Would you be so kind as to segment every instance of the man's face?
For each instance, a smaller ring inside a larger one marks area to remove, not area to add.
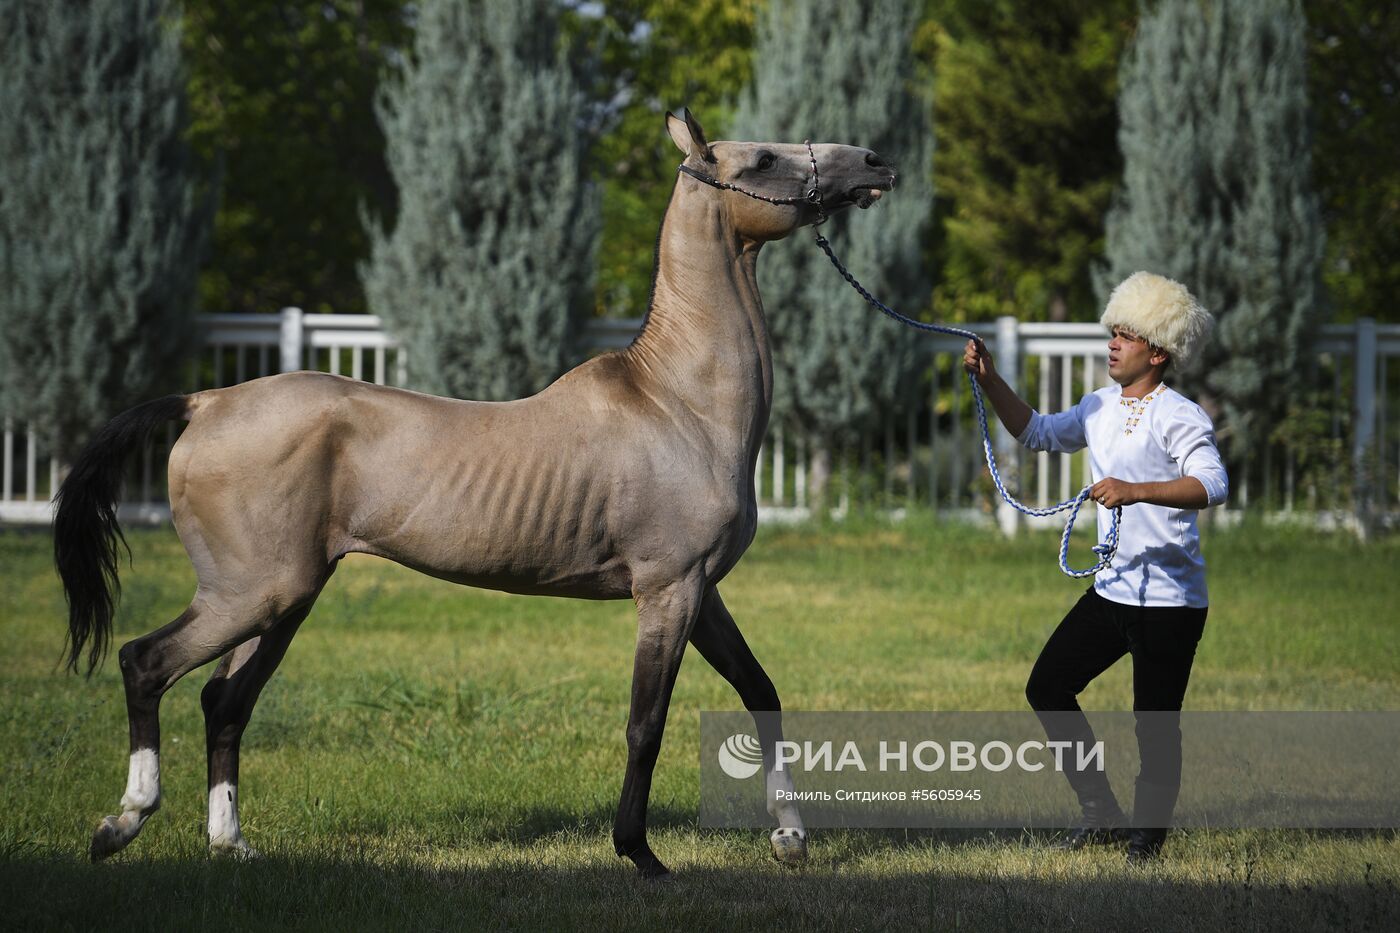
[[[1109,353],[1108,371],[1111,378],[1120,385],[1127,386],[1149,374],[1154,367],[1166,362],[1167,356],[1164,352],[1151,346],[1146,340],[1122,327],[1115,327],[1108,345]]]

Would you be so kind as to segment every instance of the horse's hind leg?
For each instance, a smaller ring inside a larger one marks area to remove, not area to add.
[[[185,654],[181,647],[191,644],[192,631],[200,614],[197,605],[193,603],[178,618],[155,632],[123,645],[119,653],[119,661],[125,685],[130,737],[129,783],[121,800],[121,814],[105,817],[95,831],[90,847],[92,861],[98,861],[122,849],[136,837],[147,819],[160,805],[158,706],[162,693],[184,672],[175,657]]]
[[[241,834],[238,812],[239,756],[241,739],[261,690],[278,666],[301,623],[312,607],[308,604],[293,611],[268,632],[240,645],[224,657],[202,691],[201,700],[205,715],[209,801],[207,830],[211,853],[251,857],[257,854],[246,842]]]
[[[807,855],[805,830],[796,805],[790,797],[793,787],[789,772],[776,769],[776,743],[782,741],[781,708],[778,695],[770,679],[747,645],[735,622],[723,603],[716,588],[710,587],[706,591],[695,627],[691,635],[691,642],[701,654],[736,690],[745,706],[753,715],[763,756],[768,810],[779,826],[769,835],[773,854],[779,861],[788,863],[804,861]]]
[[[267,630],[301,600],[283,601],[274,596],[244,593],[233,604],[227,599],[210,599],[201,591],[184,613],[163,628],[124,645],[118,654],[124,680],[129,718],[131,755],[127,790],[121,801],[122,813],[104,818],[94,834],[89,852],[94,862],[120,851],[136,837],[148,817],[158,809],[160,801],[159,757],[160,732],[158,710],[162,695],[187,672],[213,660],[238,645]]]

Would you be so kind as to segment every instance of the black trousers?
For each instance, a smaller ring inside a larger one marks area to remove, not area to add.
[[[1181,736],[1178,716],[1162,716],[1161,711],[1180,713],[1197,645],[1202,635],[1207,615],[1207,608],[1131,606],[1113,602],[1097,594],[1091,587],[1068,613],[1046,643],[1033,668],[1026,689],[1027,700],[1036,712],[1059,714],[1041,716],[1050,740],[1093,741],[1093,733],[1076,697],[1096,677],[1128,653],[1133,659],[1134,712],[1156,712],[1154,716],[1138,716],[1137,728],[1140,762],[1134,823],[1141,826],[1167,826],[1174,806],[1181,776]],[[1109,802],[1114,810],[1118,808],[1103,771],[1065,771],[1081,802]]]

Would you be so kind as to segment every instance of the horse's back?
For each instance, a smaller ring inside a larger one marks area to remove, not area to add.
[[[512,591],[609,598],[628,595],[633,566],[690,562],[709,552],[710,572],[727,570],[752,537],[741,475],[725,479],[709,469],[701,433],[640,391],[624,360],[610,354],[579,366],[537,396],[501,404],[447,399],[320,373],[286,373],[192,396],[191,422],[170,458],[172,514],[197,568],[222,563],[245,573],[308,573],[351,551],[375,554],[457,582]]]
[[[458,582],[522,591],[608,596],[627,595],[625,576],[611,545],[607,514],[615,485],[604,478],[621,459],[603,418],[595,424],[587,406],[569,406],[546,394],[508,403],[473,402],[436,397],[318,373],[291,373],[200,394],[193,399],[191,422],[170,460],[172,514],[198,568],[204,551],[206,563],[319,565],[350,552],[373,553]]]

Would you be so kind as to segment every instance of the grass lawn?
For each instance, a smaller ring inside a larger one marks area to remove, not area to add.
[[[245,836],[267,856],[256,862],[209,861],[204,850],[205,769],[199,671],[177,684],[162,704],[163,807],[132,846],[108,863],[89,865],[85,849],[98,818],[115,810],[127,777],[126,715],[115,662],[88,682],[57,671],[65,618],[46,531],[0,531],[0,621],[7,641],[0,655],[0,929],[575,929],[972,929],[1393,930],[1400,924],[1400,845],[1394,832],[1187,831],[1174,834],[1160,867],[1130,871],[1118,851],[1048,853],[1042,839],[1005,832],[813,832],[810,864],[794,871],[771,862],[762,831],[703,831],[696,828],[698,710],[741,708],[729,687],[691,650],[680,674],[651,799],[651,845],[676,874],[673,884],[644,883],[612,853],[609,830],[625,763],[624,731],[635,626],[631,605],[518,597],[452,586],[368,557],[345,560],[262,697],[243,744],[240,802]],[[721,591],[789,709],[1023,709],[1023,682],[1043,641],[1083,588],[1055,570],[1055,536],[1030,534],[1013,541],[921,517],[896,526],[864,521],[829,528],[765,529]],[[1350,539],[1276,529],[1246,528],[1207,534],[1213,604],[1186,702],[1193,709],[1400,709],[1400,541],[1390,538],[1362,548]],[[173,531],[131,532],[134,566],[124,569],[125,596],[116,626],[118,644],[177,616],[193,591],[192,571]],[[1126,660],[1091,686],[1082,700],[1087,708],[1129,708],[1132,672]]]

